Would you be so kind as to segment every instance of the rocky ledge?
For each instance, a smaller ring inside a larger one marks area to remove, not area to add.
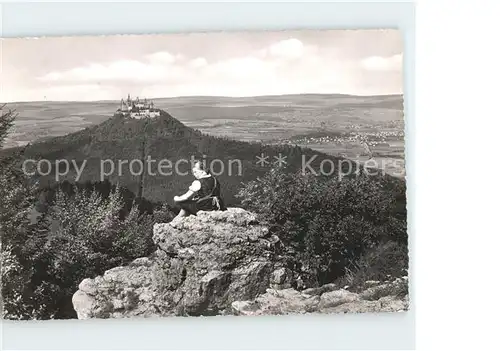
[[[272,277],[277,276],[284,282],[288,278],[279,274],[288,272],[279,265],[279,258],[276,253],[280,242],[277,237],[269,234],[268,229],[257,222],[255,215],[240,208],[231,208],[226,211],[214,212],[201,212],[196,216],[191,216],[177,222],[156,224],[153,231],[153,239],[158,248],[154,254],[149,257],[139,258],[127,266],[117,267],[94,279],[86,279],[81,282],[78,290],[73,297],[73,305],[80,319],[97,318],[118,318],[140,316],[201,315],[212,315],[221,313],[231,306],[232,301],[252,299],[265,292],[273,284]]]
[[[116,267],[93,279],[88,278],[82,281],[73,297],[73,305],[79,319],[178,316],[192,316],[226,314],[245,315],[356,311],[397,311],[407,309],[407,299],[391,295],[392,288],[382,287],[379,292],[356,294],[342,289],[336,290],[333,284],[318,288],[307,289],[300,292],[292,288],[295,275],[288,269],[280,254],[282,245],[279,238],[269,233],[268,228],[258,222],[254,214],[238,208],[230,208],[226,211],[203,212],[176,222],[155,224],[152,237],[158,249],[149,257],[138,258],[128,265]]]
[[[251,301],[236,301],[232,303],[232,313],[238,315],[272,315],[318,313],[350,313],[373,312],[402,312],[408,310],[409,304],[407,292],[408,287],[406,279],[399,278],[391,282],[385,282],[369,288],[359,293],[337,288],[334,284],[328,284],[318,288],[310,288],[299,292],[293,288],[279,290],[275,289],[267,289],[266,293]]]

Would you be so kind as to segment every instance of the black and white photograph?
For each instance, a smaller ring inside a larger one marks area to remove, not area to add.
[[[2,318],[7,320],[100,319],[180,317],[376,313],[406,313],[409,308],[409,267],[405,162],[404,37],[398,29],[362,29],[202,32],[168,34],[1,38],[0,110],[0,210]]]

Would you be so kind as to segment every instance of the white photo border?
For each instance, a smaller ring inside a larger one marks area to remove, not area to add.
[[[224,31],[307,29],[350,29],[399,28],[404,38],[404,81],[406,153],[410,247],[410,258],[412,263],[415,234],[413,230],[414,183],[414,110],[415,7],[412,3],[340,2],[318,3],[236,3],[65,3],[4,3],[1,8],[0,37],[24,37],[125,34],[160,34],[199,31]],[[410,262],[410,311],[403,313],[246,317],[215,317],[113,320],[3,321],[1,335],[3,349],[15,350],[26,349],[48,350],[97,349],[147,350],[160,349],[403,349],[415,349],[415,297],[413,281],[413,264]],[[136,15],[147,12],[147,16]]]

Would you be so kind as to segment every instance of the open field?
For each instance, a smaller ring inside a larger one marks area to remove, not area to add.
[[[359,142],[359,137],[370,142],[373,159],[378,162],[383,159],[396,160],[404,167],[404,140],[403,99],[400,95],[366,97],[343,95],[304,94],[293,95],[234,98],[224,97],[186,97],[154,99],[155,105],[168,112],[187,126],[198,129],[205,133],[246,141],[261,141],[265,143],[292,143],[335,155],[341,155],[362,161],[367,160],[363,147]],[[6,143],[7,147],[26,144],[39,139],[71,133],[110,118],[119,106],[119,101],[98,101],[96,102],[25,102],[8,104],[8,108],[16,109],[19,114],[15,127]],[[313,136],[319,131],[327,134],[344,133],[350,135],[342,139],[322,138]]]

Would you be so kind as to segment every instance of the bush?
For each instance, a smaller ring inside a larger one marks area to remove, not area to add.
[[[0,253],[2,308],[2,314],[3,318],[23,319],[30,317],[38,319],[42,313],[40,306],[38,306],[29,298],[31,294],[29,284],[33,275],[33,271],[24,256],[24,247],[29,238],[38,235],[43,235],[43,228],[31,225],[29,218],[32,208],[32,203],[34,199],[34,187],[17,165],[16,161],[20,155],[17,153],[8,157],[0,157],[0,236],[1,242]],[[12,125],[15,115],[13,111],[5,111],[0,105],[0,149],[6,137],[7,132]]]
[[[54,203],[49,205],[47,213],[41,215],[34,226],[48,229],[43,233],[38,229],[38,235],[28,235],[17,255],[11,254],[15,250],[11,247],[2,253],[2,270],[7,270],[2,287],[8,298],[4,306],[4,317],[14,319],[76,318],[71,299],[79,284],[84,278],[97,276],[114,267],[126,264],[136,258],[149,255],[153,251],[152,230],[155,216],[148,214],[141,214],[135,204],[128,213],[123,214],[123,201],[117,188],[107,197],[103,197],[95,191],[83,191],[75,188],[74,193],[69,195],[60,190],[57,192]]]
[[[44,297],[44,302],[50,312],[55,314],[56,318],[72,318],[75,314],[70,299],[84,278],[96,276],[113,267],[125,264],[136,258],[149,255],[153,251],[152,232],[153,221],[150,215],[140,215],[136,205],[122,219],[121,214],[124,203],[117,188],[107,199],[94,192],[89,192],[75,189],[74,195],[67,195],[61,191],[57,193],[55,203],[49,207],[48,215],[53,229],[47,238],[34,238],[27,244],[33,251],[26,253],[36,271],[35,277],[32,281],[35,290],[39,289],[40,295]]]
[[[349,179],[345,178],[341,180],[300,173],[290,174],[275,168],[263,177],[245,184],[238,194],[244,206],[260,214],[264,220],[268,221],[272,231],[276,233],[288,248],[291,256],[300,263],[301,269],[313,278],[315,284],[324,284],[344,275],[351,263],[382,242],[392,241],[404,246],[407,240],[405,215],[401,213],[403,207],[401,202],[404,197],[404,186],[394,186],[393,180],[380,177],[371,177],[363,174]]]
[[[154,221],[159,218],[167,219],[173,217],[167,206],[152,214],[142,214],[136,204],[128,212],[118,188],[103,197],[96,189],[79,189],[74,186],[68,194],[59,189],[56,194],[55,199],[44,204],[42,213],[36,212],[37,187],[32,180],[23,173],[19,164],[21,154],[14,154],[7,157],[0,157],[0,224],[1,244],[0,251],[2,303],[2,317],[9,319],[75,318],[76,314],[72,305],[71,298],[82,279],[102,274],[106,270],[116,266],[125,264],[138,257],[146,256],[153,251],[152,230]],[[0,148],[15,116],[12,111],[3,112],[3,109],[0,113]]]
[[[407,246],[391,241],[387,242],[383,242],[369,250],[362,255],[355,261],[347,267],[347,273],[338,283],[339,286],[347,285],[359,290],[365,288],[367,281],[377,281],[382,282],[388,280],[392,280],[397,277],[407,276],[408,272],[408,250]]]

